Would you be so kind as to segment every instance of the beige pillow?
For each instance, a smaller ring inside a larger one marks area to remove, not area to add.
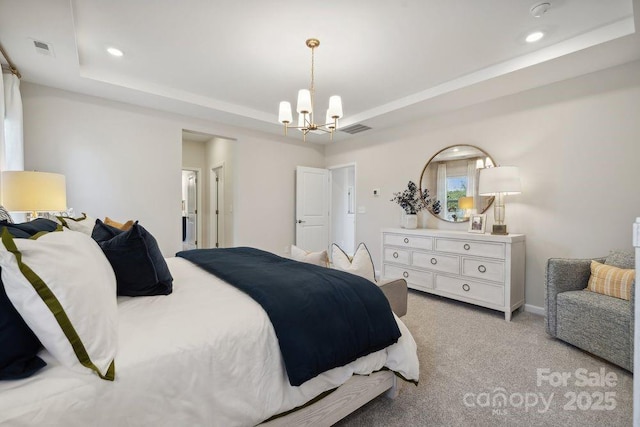
[[[81,232],[87,235],[91,236],[93,229],[95,225],[95,218],[88,216],[83,211],[82,217],[74,218],[61,216],[57,217],[63,226],[73,231]]]
[[[630,300],[631,289],[635,282],[635,269],[623,269],[601,263],[591,260],[591,275],[588,283],[587,290],[614,297],[626,300]]]
[[[353,257],[349,257],[339,246],[334,243],[332,246],[332,258],[333,268],[361,276],[375,283],[375,270],[371,255],[364,243],[360,243],[357,248]]]
[[[110,217],[105,217],[104,224],[117,228],[123,231],[127,231],[132,228],[134,224],[134,220],[128,220],[127,222],[123,223],[118,222],[109,218]]]
[[[294,245],[291,245],[291,258],[297,261],[304,262],[317,265],[324,267],[328,267],[329,262],[328,257],[327,251],[315,252],[309,252]]]

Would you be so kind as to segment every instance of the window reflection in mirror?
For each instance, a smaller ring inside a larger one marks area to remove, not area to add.
[[[421,189],[428,189],[430,198],[440,201],[442,208],[438,214],[430,211],[433,215],[443,220],[451,222],[463,222],[468,221],[471,214],[485,212],[493,201],[493,196],[478,196],[478,181],[479,169],[486,167],[493,167],[495,164],[492,158],[484,151],[471,145],[456,145],[444,149],[434,155],[427,163],[424,168],[420,179]]]

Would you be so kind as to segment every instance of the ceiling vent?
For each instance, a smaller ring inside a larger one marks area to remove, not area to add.
[[[44,41],[33,40],[34,46],[37,53],[48,56],[54,57],[53,47],[50,43],[42,42]]]
[[[353,124],[355,125],[348,126],[344,128],[339,129],[340,131],[351,134],[355,134],[366,131],[372,129],[371,127],[365,125],[359,124]]]

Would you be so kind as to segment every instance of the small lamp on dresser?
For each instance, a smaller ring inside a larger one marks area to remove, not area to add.
[[[495,196],[494,205],[494,217],[495,223],[493,226],[492,234],[504,235],[508,235],[506,223],[504,225],[505,212],[504,195],[517,194],[521,193],[521,185],[518,168],[513,166],[500,166],[498,167],[480,169],[479,178],[479,195],[488,196]]]
[[[58,212],[66,210],[66,187],[65,176],[61,174],[33,171],[4,171],[1,175],[1,203],[9,212],[29,212],[29,221],[37,218],[39,212]]]

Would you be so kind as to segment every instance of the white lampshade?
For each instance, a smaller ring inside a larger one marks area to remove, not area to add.
[[[343,114],[341,98],[340,96],[335,95],[330,97],[329,103],[328,116],[332,119],[338,118],[342,118]],[[329,120],[326,121],[329,122]]]
[[[290,102],[282,101],[279,106],[279,122],[287,124],[292,122],[292,113],[291,106]]]
[[[337,127],[335,126],[337,123],[337,119],[335,119],[335,122],[331,114],[330,110],[327,110],[325,122],[329,130],[333,130]]]
[[[8,211],[17,212],[58,212],[67,210],[66,201],[66,184],[64,175],[53,173],[30,171],[4,171],[1,177],[1,198],[2,204]]]
[[[518,167],[508,166],[501,166],[497,167],[480,169],[479,178],[479,194],[487,196],[494,195],[498,193],[507,194],[517,194],[521,193],[521,185]]]
[[[311,113],[312,111],[311,96],[310,91],[305,89],[301,89],[298,93],[297,108],[297,113]]]

